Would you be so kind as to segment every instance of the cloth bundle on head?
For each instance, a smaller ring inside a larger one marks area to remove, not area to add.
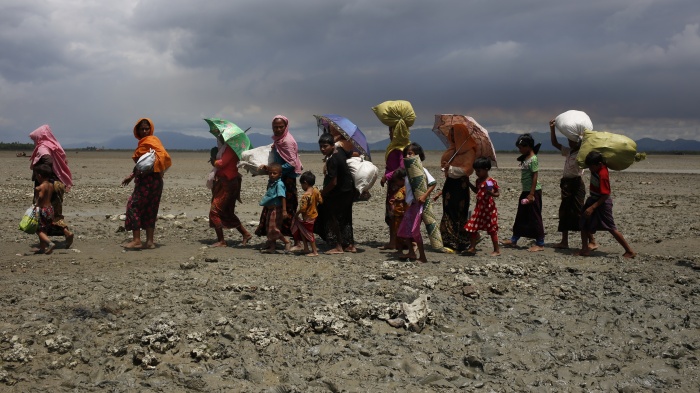
[[[476,143],[472,137],[467,126],[463,124],[453,124],[453,131],[449,140],[450,144],[448,148],[443,154],[441,158],[441,168],[446,168],[450,166],[461,168],[463,172],[466,176],[470,176],[473,172],[473,164],[476,158]]]
[[[38,163],[42,156],[47,155],[51,156],[53,162],[52,166],[53,172],[58,179],[65,185],[67,191],[73,186],[72,175],[68,166],[66,155],[64,150],[56,139],[48,125],[43,125],[32,132],[28,135],[34,141],[35,147],[30,160],[30,170]]]
[[[153,167],[153,172],[164,172],[172,165],[171,158],[162,144],[159,138],[153,135],[154,133],[154,126],[152,121],[148,118],[141,118],[136,123],[133,129],[134,136],[139,140],[138,145],[132,156],[135,163],[142,155],[148,153],[152,148],[155,152],[156,156],[156,160]],[[148,122],[150,126],[150,131],[148,135],[139,139],[138,128],[140,124],[144,120]]]
[[[393,150],[402,150],[410,144],[410,132],[409,128],[414,124],[416,117],[415,113],[410,102],[403,100],[398,100],[394,101],[386,101],[372,108],[373,112],[383,124],[393,128],[393,137],[386,149],[385,160]]]
[[[298,147],[297,143],[293,137],[289,132],[288,127],[289,121],[284,115],[278,115],[273,118],[273,122],[277,119],[281,119],[285,124],[285,128],[281,136],[272,135],[273,145],[278,153],[284,161],[295,167],[295,173],[300,174],[302,173],[303,167],[299,158],[298,151]]]

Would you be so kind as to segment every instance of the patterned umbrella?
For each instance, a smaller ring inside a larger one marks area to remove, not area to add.
[[[445,145],[447,147],[449,147],[449,134],[450,130],[454,124],[462,124],[466,125],[470,132],[470,134],[476,143],[476,157],[488,157],[496,167],[496,155],[494,147],[487,130],[483,127],[473,118],[465,115],[449,114],[439,114],[435,116],[435,122],[432,130]]]
[[[225,142],[231,147],[240,160],[242,152],[246,151],[252,148],[250,140],[246,133],[243,130],[233,123],[227,120],[216,118],[208,118],[203,120],[206,121],[210,127],[209,132],[217,137],[222,136]]]
[[[342,134],[344,138],[352,142],[353,145],[359,153],[364,155],[371,161],[370,149],[365,136],[357,126],[348,119],[338,115],[332,114],[328,114],[324,115],[313,115],[317,120],[317,125],[326,129],[332,127],[338,130]]]

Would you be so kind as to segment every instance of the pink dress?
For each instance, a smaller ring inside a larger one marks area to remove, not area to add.
[[[472,233],[483,230],[490,234],[498,232],[498,214],[496,205],[493,197],[486,194],[487,183],[492,183],[494,192],[500,189],[497,183],[494,179],[489,177],[483,182],[477,185],[476,205],[471,217],[465,226],[465,230]]]

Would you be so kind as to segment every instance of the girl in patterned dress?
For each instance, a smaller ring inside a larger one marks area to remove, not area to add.
[[[490,235],[493,245],[493,252],[489,255],[494,256],[500,255],[500,249],[498,239],[498,213],[494,198],[500,196],[499,187],[495,179],[491,178],[488,173],[491,168],[491,162],[489,158],[485,157],[481,157],[474,161],[473,165],[477,178],[475,184],[469,183],[471,190],[476,193],[476,204],[472,216],[464,227],[470,238],[470,247],[463,253],[466,255],[475,255],[479,230],[484,230]]]

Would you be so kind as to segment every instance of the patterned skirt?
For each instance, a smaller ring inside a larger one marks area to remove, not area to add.
[[[280,228],[282,235],[287,236],[292,236],[291,225],[292,227],[292,220],[297,209],[298,204],[297,195],[297,186],[295,177],[284,177],[283,175],[282,180],[286,189],[286,209],[288,214],[288,218],[282,220]],[[258,236],[267,236],[267,226],[265,217],[267,217],[269,208],[267,207],[263,207],[259,224],[254,233]]]
[[[236,202],[240,197],[242,177],[240,175],[231,180],[223,177],[217,178],[214,183],[212,190],[212,200],[209,215],[209,226],[213,228],[237,228],[241,226],[241,222],[235,213],[235,208]]]
[[[470,244],[468,236],[464,228],[469,219],[470,190],[468,187],[468,177],[462,177],[457,179],[447,178],[443,186],[442,196],[443,210],[443,215],[440,224],[440,230],[444,246],[459,251],[466,250]]]
[[[125,227],[126,230],[135,230],[155,228],[164,182],[161,173],[155,172],[136,176],[134,190],[127,203]]]

